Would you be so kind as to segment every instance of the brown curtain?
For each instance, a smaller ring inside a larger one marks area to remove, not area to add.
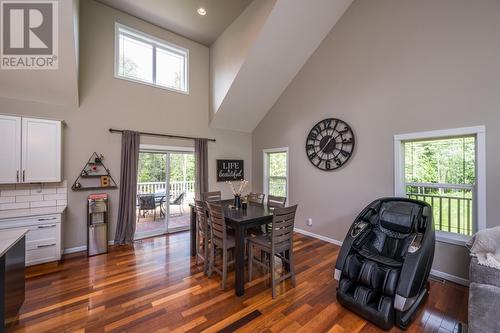
[[[136,207],[137,185],[137,179],[140,137],[139,133],[132,131],[124,131],[122,135],[120,182],[119,202],[119,206],[117,224],[115,236],[115,244],[132,244],[133,242],[136,224]]]
[[[207,140],[205,139],[195,139],[195,185],[196,197],[199,198],[200,193],[208,192],[208,163]]]

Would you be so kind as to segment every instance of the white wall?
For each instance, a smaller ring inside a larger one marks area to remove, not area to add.
[[[133,129],[142,131],[217,138],[217,143],[209,143],[209,185],[211,190],[223,190],[223,197],[230,197],[231,193],[226,183],[216,183],[215,160],[219,158],[244,159],[246,167],[245,176],[251,181],[251,135],[229,131],[213,130],[208,127],[209,59],[209,51],[207,47],[169,32],[94,1],[81,1],[80,32],[80,107],[67,107],[8,99],[0,99],[0,108],[2,113],[64,119],[67,124],[63,130],[63,171],[69,187],[73,182],[94,150],[105,155],[105,164],[110,170],[115,180],[119,183],[121,138],[119,134],[108,133],[109,128]],[[114,78],[114,28],[115,20],[119,22],[181,46],[190,49],[190,94],[186,95]],[[64,247],[69,248],[86,245],[86,196],[90,193],[69,191],[67,218],[64,227]],[[110,195],[111,211],[110,239],[114,239],[118,204],[118,190],[107,190]],[[143,136],[140,142],[158,144],[192,146],[192,141],[151,138]],[[38,89],[47,89],[41,85]]]
[[[487,218],[489,227],[500,225],[500,212],[497,208],[500,195],[500,158],[497,150],[500,134],[500,2],[493,0],[470,1],[466,0],[382,0],[366,1],[356,0],[326,38],[253,133],[253,173],[255,190],[262,189],[262,149],[287,146],[290,150],[290,203],[299,203],[296,227],[342,241],[356,214],[370,202],[379,197],[392,195],[394,186],[393,153],[393,135],[402,133],[482,125],[486,125],[487,161]],[[355,132],[357,144],[354,155],[346,166],[338,171],[326,172],[316,169],[307,159],[305,148],[306,135],[315,123],[327,117],[335,117],[347,121]],[[468,279],[468,251],[462,246],[437,243],[434,269]],[[314,219],[312,228],[305,225],[308,217]]]

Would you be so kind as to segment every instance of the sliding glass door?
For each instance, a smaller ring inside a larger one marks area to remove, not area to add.
[[[194,195],[194,153],[188,148],[153,146],[140,146],[137,192],[137,221],[135,239],[142,238],[189,229],[189,203],[193,203]]]

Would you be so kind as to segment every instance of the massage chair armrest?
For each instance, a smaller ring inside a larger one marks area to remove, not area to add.
[[[370,231],[370,225],[368,222],[360,220],[353,224],[349,230],[342,244],[337,260],[335,268],[334,278],[338,281],[340,280],[341,274],[344,267],[345,261],[348,256],[352,251],[353,245],[359,246],[359,245]],[[359,225],[363,227],[356,229]]]
[[[399,282],[397,287],[396,294],[401,298],[409,299],[417,297],[419,293],[427,282],[428,277],[431,269],[434,254],[435,236],[434,228],[430,228],[423,235],[420,247],[416,252],[412,253],[408,252],[405,258],[400,275]]]

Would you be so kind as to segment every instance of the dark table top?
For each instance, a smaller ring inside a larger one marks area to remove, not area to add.
[[[227,200],[222,200],[221,203],[223,204],[224,214],[226,221],[236,223],[250,223],[263,220],[272,220],[273,212],[273,208],[268,208],[267,205],[262,205],[251,203],[247,203],[247,209],[241,209],[243,208],[236,209],[232,207],[233,202],[232,198]],[[191,208],[195,205],[190,204]]]

